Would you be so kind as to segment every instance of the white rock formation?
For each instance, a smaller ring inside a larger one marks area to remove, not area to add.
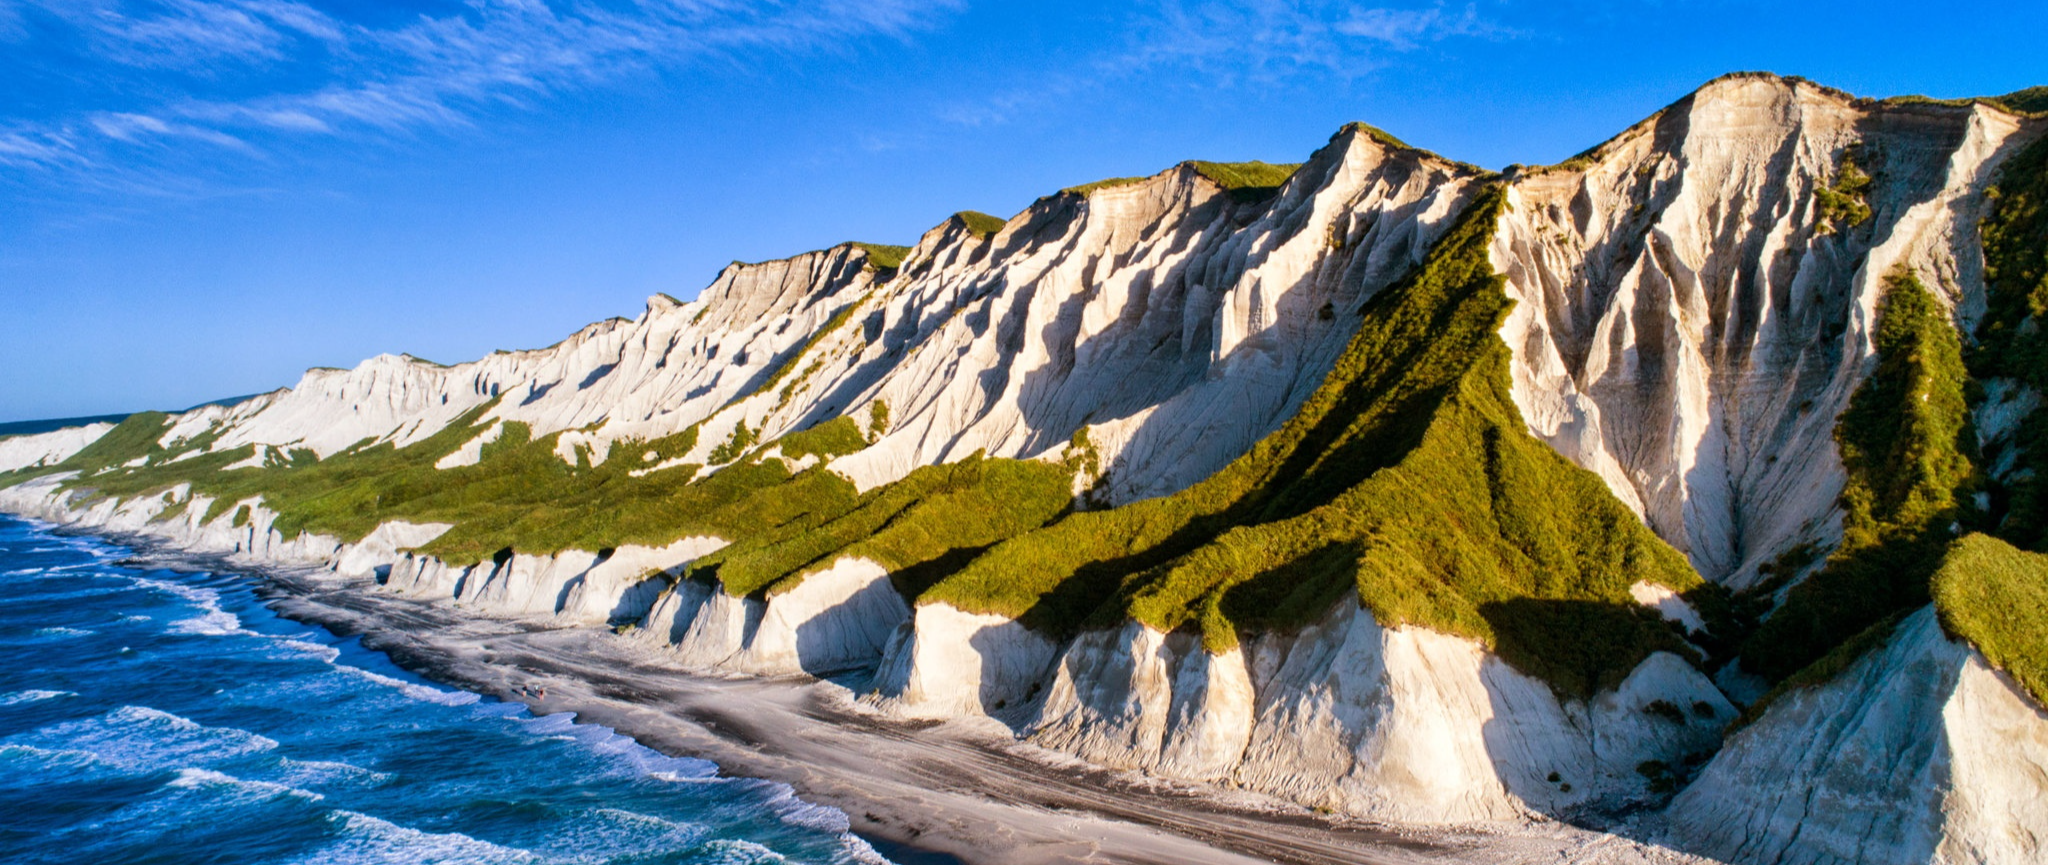
[[[1583,164],[1515,176],[1491,257],[1518,303],[1501,335],[1516,354],[1512,394],[1533,431],[1578,463],[1602,475],[1611,489],[1710,578],[1742,588],[1755,580],[1757,567],[1803,541],[1830,547],[1839,534],[1835,504],[1844,482],[1831,431],[1871,356],[1875,310],[1889,272],[1903,264],[1968,317],[1982,311],[1983,285],[1975,225],[1986,214],[1983,190],[2002,159],[2040,131],[1988,106],[1875,105],[1805,82],[1746,74],[1718,80],[1595,149]],[[1836,182],[1843,154],[1854,145],[1871,177],[1868,222],[1835,230],[1824,225],[1815,189]]]
[[[1018,715],[1035,696],[1058,649],[1055,643],[1014,621],[998,616],[963,612],[945,603],[919,604],[912,618],[899,627],[889,640],[875,678],[875,698],[885,710],[900,717],[937,718],[1000,713]]]
[[[71,427],[40,434],[10,436],[0,439],[0,472],[49,466],[62,462],[98,439],[113,428],[113,424],[101,422],[77,427]]]
[[[2048,715],[1970,648],[1946,639],[1931,606],[1901,622],[1886,644],[1825,685],[1788,692],[1758,721],[1736,734],[1700,777],[1674,800],[1667,814],[1668,832],[1677,846],[1733,862],[1886,864],[2037,863],[2048,857]]]
[[[1677,766],[1689,755],[1711,753],[1735,710],[1705,676],[1673,654],[1653,653],[1616,689],[1586,701],[1560,702],[1547,685],[1516,671],[1468,640],[1414,628],[1385,629],[1353,601],[1346,600],[1321,621],[1296,633],[1265,635],[1246,646],[1219,654],[1208,652],[1189,634],[1164,635],[1135,622],[1117,631],[1085,634],[1064,651],[1031,739],[1099,763],[1196,781],[1221,781],[1305,803],[1400,822],[1466,822],[1611,808],[1644,798],[1647,780],[1636,768],[1651,759]]]
[[[442,523],[414,524],[401,521],[392,521],[380,525],[359,542],[349,546],[345,551],[336,555],[333,568],[339,574],[350,577],[373,577],[388,576],[392,564],[406,552],[430,542],[453,527]]]

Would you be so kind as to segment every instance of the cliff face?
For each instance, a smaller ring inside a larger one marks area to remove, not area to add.
[[[2012,115],[1984,106],[1870,105],[1810,84],[1750,76],[1717,81],[1562,168],[1528,173],[1511,183],[1512,212],[1503,222],[1492,254],[1519,305],[1502,336],[1517,353],[1513,393],[1532,429],[1573,460],[1601,474],[1612,490],[1709,578],[1741,588],[1757,581],[1757,568],[1802,542],[1829,548],[1839,537],[1836,502],[1845,483],[1832,432],[1872,353],[1871,334],[1884,278],[1896,267],[1909,267],[1967,318],[1983,306],[1982,256],[1974,228],[1987,212],[1983,191],[2002,160],[2031,138]],[[1866,211],[1830,216],[1823,194],[1859,173],[1869,178],[1856,194]]]
[[[1045,197],[1001,226],[955,216],[902,253],[853,243],[776,262],[730,266],[692,303],[656,296],[638,319],[594,323],[558,345],[446,367],[388,354],[236,406],[171,416],[159,428],[85,429],[0,441],[0,470],[42,475],[0,490],[0,507],[77,525],[155,533],[192,548],[309,566],[489,612],[613,627],[700,670],[767,675],[872,672],[867,699],[884,712],[925,719],[988,714],[1038,744],[1095,762],[1407,823],[1608,816],[1668,806],[1657,829],[1680,848],[1744,862],[2033,862],[2048,831],[2047,717],[1979,654],[1919,612],[1838,676],[1792,690],[1723,741],[1742,710],[1711,679],[1735,625],[1658,569],[1674,547],[1700,576],[1738,593],[1766,611],[1806,568],[1776,565],[1839,543],[1845,475],[1835,425],[1874,364],[1876,322],[1893,272],[1916,274],[1968,333],[1987,306],[1980,223],[2001,164],[2042,135],[2043,123],[1987,105],[1875,104],[1792,79],[1743,74],[1719,80],[1565,165],[1490,175],[1349,126],[1276,187],[1233,188],[1194,162],[1143,180]],[[472,562],[420,552],[459,523],[394,519],[350,534],[301,503],[220,483],[356,458],[366,440],[398,446],[414,488],[464,470],[586,477],[608,461],[645,502],[767,499],[703,532],[595,549],[512,546]],[[1126,533],[1014,616],[965,602],[1022,539],[1096,523]],[[1488,367],[1437,380],[1402,374],[1431,355],[1373,356],[1361,332],[1452,333],[1490,305],[1505,294],[1470,355],[1502,350],[1509,429],[1488,426]],[[1485,201],[1484,263],[1496,276],[1459,305],[1412,303],[1434,254]],[[1073,510],[1020,511],[1024,486],[918,475],[990,457],[1072,473]],[[2008,439],[2033,396],[1997,388],[1978,409],[1986,441]],[[1236,504],[1187,517],[1173,497],[1236,472],[1251,477]],[[1433,498],[1426,472],[1478,479],[1477,503]],[[175,479],[122,495],[93,495],[130,470]],[[1243,583],[1295,617],[1243,615]],[[1161,625],[1156,612],[1177,591],[1192,619]],[[1199,593],[1173,581],[1195,571],[1224,575]],[[527,436],[546,466],[506,461]],[[1568,470],[1558,471],[1515,455],[1522,441]],[[1611,509],[1566,507],[1584,486]],[[838,423],[838,445],[798,444]],[[1594,534],[1629,541],[1572,548]]]
[[[880,443],[835,465],[864,487],[896,479],[915,466],[953,460],[982,449],[992,456],[1027,457],[1060,449],[1083,426],[1101,458],[1096,497],[1116,502],[1173,492],[1217,470],[1278,424],[1313,390],[1347,340],[1358,303],[1411,269],[1472,194],[1478,172],[1413,150],[1385,146],[1362,129],[1349,129],[1312,157],[1267,201],[1246,201],[1186,165],[1142,182],[1044,199],[986,238],[952,222],[927,234],[905,262],[903,275],[862,308],[862,326],[875,335],[862,352],[849,344],[845,368],[822,370],[791,399],[816,407],[884,400],[897,419]],[[763,422],[771,429],[791,423],[773,415]]]

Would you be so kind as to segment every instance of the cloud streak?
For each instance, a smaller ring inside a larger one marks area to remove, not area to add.
[[[0,0],[0,47],[21,50],[33,24],[57,30],[72,47],[65,72],[114,82],[96,99],[55,116],[0,118],[0,168],[23,170],[125,169],[145,149],[190,145],[256,152],[273,136],[385,134],[472,125],[491,112],[640,72],[709,59],[840,50],[853,39],[906,38],[961,5],[962,0],[769,0],[760,3],[735,0],[472,0],[447,12],[380,24],[352,21],[293,0]]]
[[[1186,65],[1225,81],[1281,79],[1305,71],[1353,76],[1384,66],[1390,53],[1408,52],[1452,37],[1509,38],[1515,34],[1481,16],[1475,3],[1453,8],[1442,3],[1401,6],[1373,6],[1325,0],[1211,0],[1195,3],[1167,0],[1137,22],[1135,46],[1125,60],[1136,67]]]
[[[1084,63],[1065,69],[1034,70],[1029,83],[977,94],[974,99],[941,106],[934,113],[942,121],[968,127],[997,125],[1050,109],[1083,94],[1121,85],[1134,78],[1150,76],[1200,87],[1269,86],[1306,78],[1343,81],[1360,78],[1397,61],[1399,56],[1454,38],[1505,41],[1526,35],[1496,22],[1471,3],[1459,7],[1431,1],[1403,6],[1310,0],[1157,0],[1120,20],[1121,36]]]

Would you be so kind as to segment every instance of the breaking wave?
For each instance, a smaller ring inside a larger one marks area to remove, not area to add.
[[[27,847],[6,853],[9,863],[108,861],[295,863],[442,863],[578,865],[614,862],[885,863],[850,831],[846,814],[804,801],[785,785],[724,776],[708,761],[664,755],[603,726],[577,723],[569,713],[534,718],[524,707],[427,684],[352,641],[277,619],[237,577],[125,569],[115,548],[56,541],[21,522],[0,516],[0,570],[35,572],[37,606],[0,604],[0,632],[34,637],[0,642],[0,663],[15,690],[0,693],[0,813]]]

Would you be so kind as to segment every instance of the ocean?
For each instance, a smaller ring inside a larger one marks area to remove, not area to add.
[[[430,684],[348,638],[278,617],[263,606],[246,576],[153,570],[117,564],[129,551],[91,539],[55,535],[34,524],[0,515],[0,863],[80,863],[336,863],[839,863],[887,861],[849,831],[844,813],[803,802],[784,784],[718,776],[710,762],[661,755],[601,726],[576,724],[565,714],[534,718],[523,706]]]

